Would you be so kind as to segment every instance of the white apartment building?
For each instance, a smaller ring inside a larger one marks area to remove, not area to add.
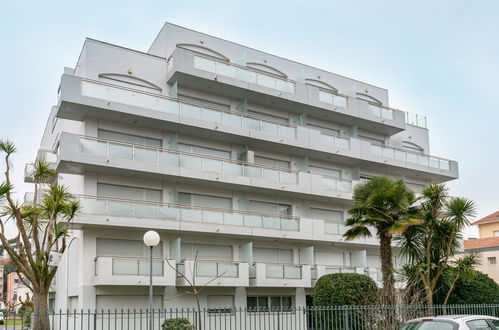
[[[357,272],[381,280],[377,237],[347,242],[342,238],[347,211],[352,205],[352,189],[357,182],[376,176],[401,177],[416,190],[431,182],[444,182],[458,177],[457,162],[430,155],[428,131],[423,123],[409,120],[405,112],[389,107],[388,93],[385,89],[185,28],[166,23],[148,51],[142,52],[91,39],[86,40],[75,67],[64,69],[59,88],[57,104],[51,110],[38,155],[53,163],[59,174],[59,178],[81,201],[83,209],[74,222],[73,238],[60,266],[51,303],[56,309],[147,309],[148,251],[142,241],[143,233],[152,229],[160,234],[161,242],[154,252],[154,308],[195,307],[194,296],[181,294],[189,287],[185,279],[176,276],[175,268],[206,287],[201,297],[202,306],[207,308],[228,307],[305,306],[316,280],[323,274],[335,272]]]

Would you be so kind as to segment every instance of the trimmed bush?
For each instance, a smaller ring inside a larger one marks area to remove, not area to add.
[[[458,280],[448,300],[448,304],[495,304],[499,303],[499,285],[487,275],[477,271],[477,275],[474,279],[467,281]]]
[[[194,326],[190,324],[189,320],[185,318],[170,318],[172,319],[167,319],[163,322],[162,327],[163,330],[194,330],[195,328]]]
[[[379,290],[374,281],[366,275],[350,273],[337,273],[322,276],[317,282],[313,291],[313,304],[316,306],[332,306],[355,305],[373,305],[378,303],[379,295]]]

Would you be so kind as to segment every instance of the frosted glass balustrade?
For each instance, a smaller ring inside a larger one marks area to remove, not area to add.
[[[199,56],[194,56],[194,67],[198,69],[245,82],[254,84],[278,90],[280,91],[295,94],[295,83],[291,81],[268,74],[262,72],[258,72],[228,63],[226,63]]]
[[[371,104],[369,104],[368,107],[370,113],[375,116],[385,119],[393,120],[394,118],[394,110],[379,106]]]
[[[404,162],[410,164],[418,165],[426,167],[434,168],[443,170],[448,171],[450,170],[450,161],[446,160],[423,154],[414,153],[389,147],[376,145],[371,145],[370,150],[372,155],[386,159],[391,159]]]
[[[231,113],[190,103],[182,102],[178,100],[139,92],[87,81],[81,81],[81,91],[82,95],[118,103],[135,106],[198,119],[259,131],[283,137],[296,138],[296,127],[290,126],[264,119],[257,119],[235,113]]]
[[[198,155],[180,153],[163,149],[147,148],[121,143],[96,140],[85,138],[80,138],[80,152],[98,156],[108,156],[111,158],[115,158],[163,164],[173,166],[178,166],[189,169],[226,175],[242,176],[261,179],[276,182],[288,184],[298,184],[298,176],[296,172],[292,172],[285,170],[276,169],[253,165],[227,161],[222,159],[217,159],[205,157]]]
[[[320,90],[319,91],[319,101],[323,102],[324,103],[328,103],[337,106],[345,108],[347,107],[347,98],[343,96],[339,95],[333,93]]]
[[[333,135],[324,133],[321,133],[321,143],[322,145],[340,149],[344,149],[346,150],[350,149],[350,141],[349,139]]]
[[[288,265],[284,265],[266,264],[266,277],[271,278],[295,279],[301,279],[302,276],[301,271],[301,266]]]
[[[202,277],[238,277],[238,266],[236,263],[218,262],[212,262],[198,261],[196,267],[196,275]]]
[[[129,275],[144,276],[149,275],[150,270],[149,259],[119,258],[112,258],[113,265],[112,266],[112,275]],[[152,272],[153,276],[163,276],[163,261],[153,261],[152,265],[153,267]]]
[[[86,214],[107,215],[122,217],[128,217],[150,219],[179,221],[229,225],[281,230],[295,231],[299,231],[299,220],[295,218],[281,217],[277,215],[272,215],[252,213],[236,212],[229,210],[220,210],[204,208],[194,208],[187,206],[175,204],[164,204],[147,202],[119,200],[96,197],[80,197],[80,201],[82,206],[82,213]]]

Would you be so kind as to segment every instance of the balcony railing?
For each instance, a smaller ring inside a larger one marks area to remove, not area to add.
[[[198,260],[195,264],[196,276],[203,277],[207,277],[214,278],[218,277],[225,278],[237,278],[239,275],[239,263],[237,262],[220,261],[202,260]],[[179,265],[184,265],[183,263]]]
[[[353,184],[351,180],[347,180],[328,176],[322,175],[322,183],[325,188],[340,192],[352,192],[352,188]]]
[[[420,153],[412,152],[392,147],[379,145],[371,144],[370,149],[373,155],[387,159],[395,160],[404,162],[406,165],[411,164],[417,165],[448,171],[450,170],[450,161],[446,159]]]
[[[325,274],[344,273],[355,273],[356,271],[355,267],[345,266],[337,265],[339,266],[332,265],[330,265],[325,267]]]
[[[241,176],[262,179],[285,184],[298,184],[298,175],[296,171],[287,170],[260,165],[254,165],[246,163],[208,156],[165,149],[129,144],[127,143],[88,137],[80,137],[80,151],[87,154],[145,162],[157,164],[161,164],[206,172],[211,172],[223,175]]]
[[[266,277],[269,278],[295,279],[302,279],[302,266],[298,265],[282,264],[276,264],[266,263]]]
[[[216,74],[238,80],[246,83],[250,83],[278,90],[284,92],[294,94],[295,92],[295,83],[292,81],[281,77],[260,71],[215,59],[196,54],[194,57],[194,68]]]
[[[261,132],[289,138],[296,138],[296,126],[281,123],[268,119],[259,118],[255,116],[224,110],[214,107],[203,105],[188,101],[183,101],[173,98],[140,91],[128,88],[86,79],[82,79],[81,84],[81,95],[90,97],[123,104],[135,106],[139,107],[202,120]]]
[[[406,124],[423,128],[427,128],[427,120],[426,116],[424,116],[409,112],[406,112]]]
[[[394,118],[394,110],[389,108],[369,103],[368,107],[371,114],[378,117],[385,119],[393,120]]]
[[[324,220],[324,231],[326,234],[330,234],[343,235],[346,230],[346,227],[344,223],[327,220]]]
[[[319,90],[319,101],[337,106],[345,108],[347,107],[347,102],[348,98],[345,96],[330,92],[321,90]]]
[[[148,258],[122,257],[112,256],[112,275],[125,275],[144,276],[148,276],[150,273],[150,266]],[[163,276],[164,272],[163,268],[164,264],[163,259],[154,258],[152,264],[153,264],[152,275],[155,276]],[[96,260],[101,257],[97,257],[96,259]],[[97,274],[99,271],[97,269]]]
[[[321,133],[321,144],[325,146],[329,146],[334,148],[350,150],[350,139],[345,137],[335,135],[322,132]]]
[[[152,219],[181,221],[198,223],[217,224],[246,227],[283,230],[294,231],[299,231],[299,219],[291,217],[245,211],[241,211],[211,208],[203,208],[179,204],[159,203],[121,199],[104,198],[92,196],[79,196],[82,206],[82,213],[90,214]]]

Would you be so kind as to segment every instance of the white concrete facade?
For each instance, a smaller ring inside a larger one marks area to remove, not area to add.
[[[380,282],[377,238],[371,238],[346,242],[342,237],[354,185],[371,177],[384,175],[403,179],[416,190],[431,182],[441,182],[458,178],[457,162],[429,155],[429,137],[427,128],[406,124],[405,112],[389,107],[387,90],[168,23],[161,30],[147,54],[87,38],[74,69],[65,68],[58,94],[58,104],[51,110],[38,155],[52,162],[59,172],[59,178],[81,201],[83,209],[74,221],[73,238],[58,272],[55,293],[55,309],[147,308],[148,256],[141,237],[150,228],[161,234],[161,244],[154,251],[154,308],[194,307],[194,297],[183,294],[192,280],[206,287],[201,297],[202,307],[253,307],[261,303],[304,306],[316,280],[323,274],[342,271],[366,274]],[[180,270],[189,281],[175,275]]]

